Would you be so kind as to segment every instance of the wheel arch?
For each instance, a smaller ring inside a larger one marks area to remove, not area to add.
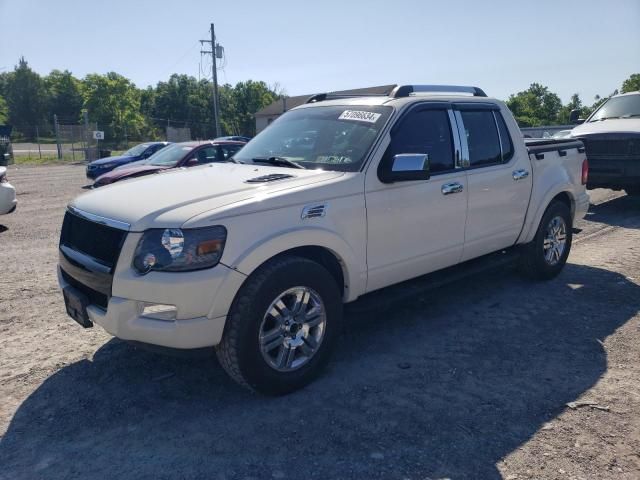
[[[230,266],[248,277],[260,267],[272,259],[288,255],[303,257],[318,263],[327,269],[336,281],[342,293],[343,301],[347,302],[356,298],[363,293],[366,286],[366,267],[363,260],[359,260],[347,243],[331,231],[319,228],[312,229],[294,230],[255,243],[234,261]]]
[[[535,235],[542,218],[551,203],[555,201],[559,201],[565,204],[570,209],[572,221],[575,217],[576,207],[576,200],[571,190],[571,185],[560,185],[555,188],[548,191],[543,198],[539,205],[541,205],[526,223],[518,243],[527,243],[531,241]]]

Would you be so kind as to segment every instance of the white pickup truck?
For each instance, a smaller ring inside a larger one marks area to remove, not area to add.
[[[547,279],[560,273],[571,248],[573,222],[585,215],[589,202],[585,187],[588,168],[580,140],[545,140],[526,145],[510,112],[502,102],[489,98],[477,87],[439,86],[398,86],[387,95],[336,97],[326,94],[314,96],[307,103],[284,114],[234,156],[234,163],[214,164],[127,181],[84,194],[70,204],[63,223],[59,247],[59,279],[68,313],[83,326],[99,325],[121,339],[181,349],[215,347],[221,365],[241,385],[266,394],[282,394],[304,386],[320,372],[337,340],[344,304],[372,291],[504,249],[520,250],[523,269],[534,278]]]

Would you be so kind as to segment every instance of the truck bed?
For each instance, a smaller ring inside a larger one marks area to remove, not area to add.
[[[535,155],[535,158],[539,160],[544,158],[544,153],[549,152],[558,152],[559,156],[564,156],[562,152],[566,152],[566,150],[576,148],[580,154],[585,151],[584,143],[579,140],[570,138],[564,139],[529,139],[525,138],[524,141],[529,153]]]

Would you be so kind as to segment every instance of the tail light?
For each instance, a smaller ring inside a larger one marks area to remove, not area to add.
[[[582,168],[581,181],[582,185],[586,185],[588,180],[588,173],[589,169],[588,160],[586,157],[582,164]]]

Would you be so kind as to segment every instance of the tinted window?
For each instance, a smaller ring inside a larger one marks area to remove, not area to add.
[[[501,113],[495,111],[495,117],[497,121],[499,130],[500,138],[502,149],[502,158],[503,162],[507,162],[513,157],[514,153],[514,146],[507,127]]]
[[[463,121],[467,139],[471,166],[478,166],[494,164],[501,162],[501,155],[500,144],[497,130],[492,111],[487,110],[485,111],[462,111],[461,114]]]
[[[243,145],[222,145],[218,147],[219,149],[220,161],[225,161],[229,159],[231,157],[238,151],[239,151],[242,146]]]
[[[208,147],[200,149],[196,152],[195,156],[197,160],[197,165],[201,165],[218,161],[217,152],[216,147]]]
[[[384,163],[390,163],[394,155],[406,153],[412,153],[427,154],[430,162],[430,172],[435,173],[454,169],[454,163],[451,132],[448,115],[445,110],[423,110],[410,113],[403,121],[392,137],[391,143],[385,154]]]

